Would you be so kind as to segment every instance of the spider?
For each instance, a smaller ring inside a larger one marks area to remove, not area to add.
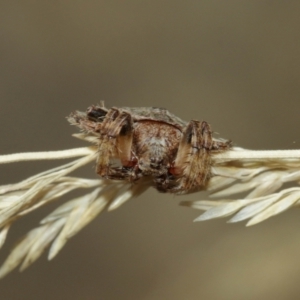
[[[210,126],[207,122],[191,120],[187,123],[163,108],[132,108],[124,107],[120,108],[114,107],[110,109],[106,108],[103,102],[99,105],[91,105],[85,113],[77,111],[72,113],[67,119],[70,123],[77,126],[87,135],[97,137],[98,154],[96,171],[101,177],[116,180],[126,180],[130,182],[136,182],[141,178],[147,176],[152,178],[154,187],[161,192],[168,192],[178,194],[193,192],[205,188],[211,176],[212,155],[230,149],[231,141],[213,138]],[[119,164],[112,163],[117,160]]]

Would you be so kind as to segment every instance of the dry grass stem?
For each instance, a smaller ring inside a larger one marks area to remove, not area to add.
[[[4,244],[9,228],[14,221],[22,216],[31,212],[39,207],[57,199],[71,191],[77,189],[93,189],[92,191],[75,199],[69,201],[62,205],[41,221],[40,226],[30,231],[14,249],[0,269],[0,278],[4,276],[20,264],[21,264],[20,270],[24,270],[40,256],[50,244],[49,259],[52,259],[61,249],[70,237],[74,235],[90,222],[105,209],[112,210],[118,207],[133,197],[138,195],[147,189],[149,185],[145,180],[138,185],[132,186],[124,181],[112,181],[100,179],[94,180],[65,176],[76,169],[95,160],[97,153],[96,149],[92,147],[88,147],[61,151],[30,153],[0,156],[0,161],[3,163],[20,161],[24,160],[57,159],[67,158],[79,156],[84,156],[69,163],[33,176],[21,182],[0,187],[0,247]]]
[[[193,221],[201,221],[234,215],[228,222],[234,222],[243,221],[249,219],[247,226],[256,224],[287,209],[300,203],[300,150],[255,151],[236,148],[231,151],[216,156],[213,171],[215,176],[211,179],[207,188],[212,198],[222,198],[218,200],[184,201],[180,204],[205,211],[204,213]],[[280,190],[285,183],[293,184],[295,187]],[[242,199],[228,199],[229,196],[243,194]]]
[[[17,183],[0,186],[0,248],[4,243],[9,230],[14,221],[44,205],[76,189],[89,189],[84,195],[68,201],[60,206],[40,222],[40,226],[31,230],[13,250],[0,269],[0,278],[4,276],[19,265],[22,271],[37,259],[47,247],[51,247],[47,258],[52,259],[60,251],[67,241],[102,212],[114,210],[127,201],[148,189],[151,185],[151,179],[145,178],[132,185],[124,181],[118,181],[69,177],[70,173],[80,167],[95,161],[97,154],[97,147],[86,147],[68,150],[48,152],[24,153],[0,156],[0,163],[10,163],[28,160],[63,159],[78,157],[76,160],[36,175]],[[236,222],[250,219],[246,225],[252,225],[262,221],[300,203],[300,150],[276,151],[252,151],[238,148],[214,156],[214,164],[212,170],[214,176],[210,181],[207,187],[212,197],[218,197],[222,200],[190,201],[182,201],[182,205],[206,211],[194,221],[205,220],[233,215],[229,222]],[[77,133],[76,137],[92,142],[95,138]],[[229,199],[227,197],[242,193],[247,194],[239,200]],[[281,190],[284,183],[291,183],[296,186]]]
[[[43,160],[62,159],[71,158],[81,156],[85,156],[94,152],[95,152],[95,147],[90,146],[92,147],[85,147],[65,150],[55,151],[39,152],[25,153],[21,153],[2,155],[0,157],[0,164],[1,164],[24,161],[37,160]]]

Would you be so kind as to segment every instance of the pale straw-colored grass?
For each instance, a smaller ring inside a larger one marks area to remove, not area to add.
[[[95,161],[97,154],[97,147],[87,147],[60,151],[25,153],[0,156],[0,163],[10,163],[28,160],[52,160],[78,157],[74,161],[36,175],[17,183],[0,186],[0,247],[4,244],[8,231],[14,221],[40,207],[76,189],[88,189],[84,195],[68,201],[60,206],[40,222],[39,226],[31,230],[14,248],[0,269],[0,279],[19,265],[22,271],[37,259],[47,247],[51,247],[47,258],[52,259],[60,251],[67,241],[103,211],[109,211],[117,208],[130,199],[139,195],[151,186],[151,182],[147,177],[135,184],[130,184],[124,181],[116,181],[70,177],[71,172],[87,164]],[[239,148],[235,148],[227,152],[215,155],[214,159],[213,172],[215,176],[211,179],[207,188],[213,196],[223,200],[189,201],[184,201],[180,204],[206,211],[194,221],[205,220],[233,215],[229,222],[235,222],[250,219],[246,225],[252,225],[264,220],[300,203],[300,151],[250,151]],[[229,200],[228,197],[242,192],[247,194],[242,200]],[[284,183],[293,183],[295,187],[279,190]],[[93,138],[77,133],[77,137],[93,142]]]
[[[300,204],[300,150],[255,151],[236,148],[231,151],[217,155],[213,169],[214,176],[210,181],[207,189],[210,193],[210,198],[217,198],[222,200],[216,200],[184,201],[180,204],[198,209],[206,211],[193,221],[202,221],[221,217],[234,216],[228,222],[234,222],[243,221],[249,219],[247,226],[256,224],[272,216],[274,216],[292,207]],[[229,199],[234,195],[243,193],[242,199]],[[289,183],[292,187],[281,189],[284,183]]]
[[[114,181],[99,179],[89,179],[66,176],[76,169],[91,162],[95,161],[97,153],[96,147],[81,148],[60,151],[46,152],[24,153],[0,156],[0,163],[9,163],[29,160],[60,159],[81,156],[82,157],[72,162],[33,176],[23,181],[13,184],[0,186],[0,248],[4,243],[9,229],[14,221],[40,207],[76,189],[88,189],[92,190],[84,195],[69,201],[60,206],[40,222],[40,226],[28,232],[22,240],[14,248],[0,269],[0,279],[20,264],[21,272],[36,260],[49,245],[50,247],[48,258],[52,259],[61,249],[69,238],[73,236],[104,210],[112,210],[117,208],[128,200],[145,191],[150,186],[146,178],[136,185],[132,185],[124,181]]]

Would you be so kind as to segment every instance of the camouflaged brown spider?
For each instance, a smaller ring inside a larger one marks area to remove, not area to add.
[[[230,149],[231,145],[230,141],[213,138],[210,126],[207,122],[193,120],[187,123],[163,108],[130,108],[126,107],[120,108],[114,107],[108,110],[102,102],[99,106],[95,105],[89,107],[85,113],[77,111],[71,114],[68,119],[71,124],[76,125],[88,135],[96,136],[98,148],[97,172],[102,178],[124,180],[134,182],[145,176],[152,176],[154,186],[159,192],[182,193],[187,193],[202,189],[208,182],[211,176],[212,155]],[[112,163],[114,159],[118,159],[121,164],[117,165]]]

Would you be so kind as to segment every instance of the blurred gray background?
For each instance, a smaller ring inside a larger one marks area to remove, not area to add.
[[[208,121],[222,137],[232,139],[236,145],[252,149],[300,149],[299,129],[300,17],[300,1],[176,1],[120,1],[8,1],[2,0],[0,4],[0,117],[1,154],[26,151],[58,150],[84,146],[84,142],[70,136],[77,129],[68,125],[65,118],[74,109],[84,110],[90,105],[105,99],[107,106],[154,106],[165,107],[185,120],[196,119]],[[143,299],[298,299],[300,270],[300,213],[298,209],[291,210],[248,229],[243,224],[227,224],[225,219],[201,223],[191,222],[201,212],[178,206],[179,200],[194,199],[205,199],[208,195],[199,193],[188,196],[171,196],[150,190],[145,194],[129,202],[116,211],[101,215],[68,243],[59,255],[49,263],[45,255],[23,273],[14,272],[0,282],[1,299]],[[59,202],[41,209],[16,223],[0,256],[2,263],[15,242],[57,206]],[[62,162],[1,165],[1,184],[18,181]],[[96,179],[92,164],[75,174]]]

